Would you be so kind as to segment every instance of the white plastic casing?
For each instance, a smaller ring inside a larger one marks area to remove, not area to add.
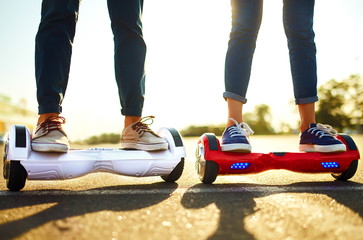
[[[81,150],[69,150],[68,153],[48,153],[32,151],[29,130],[24,126],[20,126],[26,128],[26,147],[16,147],[16,126],[12,126],[8,136],[8,154],[7,159],[11,161],[18,160],[24,167],[27,172],[29,180],[60,180],[78,177],[94,172],[108,172],[122,175],[142,177],[145,176],[166,176],[170,174],[176,166],[185,156],[185,150],[180,137],[179,147],[175,144],[174,139],[169,129],[163,127],[157,133],[169,143],[169,149],[164,151],[157,151],[149,152],[138,150],[127,150],[115,149],[97,148]]]

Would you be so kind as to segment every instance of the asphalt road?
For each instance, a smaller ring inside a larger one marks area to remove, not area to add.
[[[4,178],[0,178],[0,239],[156,239],[160,240],[189,239],[347,239],[363,239],[363,167],[361,161],[356,175],[349,181],[344,182],[336,181],[328,174],[302,174],[279,170],[252,175],[236,176],[219,176],[213,185],[201,184],[194,168],[194,153],[197,139],[185,139],[187,157],[184,172],[181,178],[174,184],[166,183],[159,177],[136,178],[104,173],[94,173],[75,179],[63,181],[28,181],[22,192],[11,192],[6,189]],[[291,141],[277,137],[260,138],[256,136],[253,148],[259,151],[270,140],[269,150],[280,151],[291,145]],[[359,148],[363,149],[363,136],[353,137]]]

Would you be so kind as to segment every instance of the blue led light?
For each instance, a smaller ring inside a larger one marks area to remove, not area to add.
[[[230,168],[230,169],[237,170],[242,170],[247,169],[250,165],[250,163],[240,162],[242,163],[234,163]]]
[[[339,168],[339,164],[336,162],[323,162],[321,163],[324,168]]]

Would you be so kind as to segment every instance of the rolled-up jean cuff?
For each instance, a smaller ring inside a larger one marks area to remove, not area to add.
[[[121,114],[124,116],[137,116],[141,117],[142,115],[142,108],[131,107],[129,108],[122,108],[121,110]]]
[[[313,97],[305,98],[297,99],[295,100],[295,104],[305,104],[317,102],[319,100],[318,97],[319,96],[315,96]]]
[[[38,106],[38,114],[53,113],[62,113],[62,106],[61,106],[57,104],[48,104],[44,105]]]
[[[229,98],[234,100],[239,101],[243,103],[246,103],[247,101],[247,99],[237,94],[230,92],[227,91],[223,93],[223,96],[226,101],[228,97]]]

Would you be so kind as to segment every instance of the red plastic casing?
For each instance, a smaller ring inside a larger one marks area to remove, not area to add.
[[[259,173],[264,171],[281,169],[303,173],[341,173],[347,170],[352,161],[360,159],[360,155],[358,149],[350,151],[347,145],[347,152],[331,153],[305,152],[280,152],[276,153],[272,152],[268,153],[246,153],[224,152],[221,151],[219,139],[216,138],[218,144],[218,150],[210,150],[207,136],[204,133],[199,140],[197,144],[203,144],[204,148],[204,159],[207,161],[213,161],[217,163],[219,167],[219,171],[218,175],[239,174]],[[235,163],[250,163],[249,167],[245,169],[231,169],[231,166]],[[339,168],[325,168],[322,166],[322,162],[335,162],[339,164]],[[338,136],[336,137],[346,145],[348,144],[343,137]]]

